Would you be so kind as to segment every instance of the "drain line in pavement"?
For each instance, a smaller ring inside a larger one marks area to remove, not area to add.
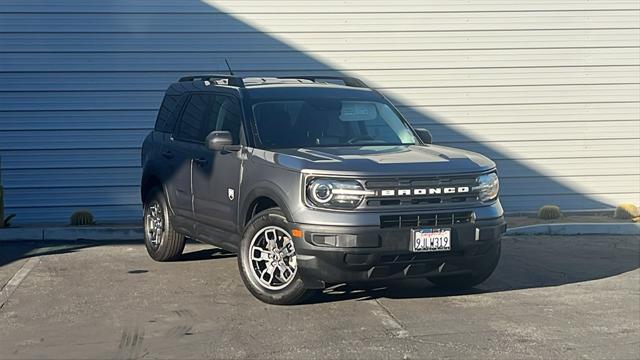
[[[374,300],[366,301],[380,308],[376,310],[372,310],[373,314],[381,320],[384,327],[388,331],[394,336],[399,338],[403,338],[408,336],[408,332],[390,311],[387,307],[382,304],[378,299],[372,299]]]
[[[27,276],[30,272],[40,261],[40,257],[32,257],[19,269],[0,291],[0,309],[2,309],[9,298]]]

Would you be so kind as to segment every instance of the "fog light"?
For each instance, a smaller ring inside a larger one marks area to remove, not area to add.
[[[315,245],[322,246],[336,246],[337,239],[337,235],[324,235],[314,234],[312,237],[312,241]]]
[[[353,247],[357,247],[357,236],[349,234],[312,234],[312,243],[318,246],[324,246],[343,247],[348,248]]]

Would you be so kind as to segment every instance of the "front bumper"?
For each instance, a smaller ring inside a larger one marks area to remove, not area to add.
[[[441,226],[451,228],[451,252],[410,252],[410,236],[411,228],[384,229],[379,226],[336,226],[301,224],[291,224],[303,231],[303,238],[294,239],[299,269],[305,285],[310,288],[322,288],[331,283],[356,282],[405,278],[471,272],[494,259],[499,248],[501,236],[506,230],[505,220],[502,216],[490,219],[477,220],[467,223]]]

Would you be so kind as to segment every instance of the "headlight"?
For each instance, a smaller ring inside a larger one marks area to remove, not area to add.
[[[310,181],[306,188],[306,197],[313,205],[324,208],[343,209],[354,209],[360,204],[366,195],[373,195],[375,192],[365,190],[359,182],[352,180],[345,180],[317,178]]]
[[[489,201],[494,199],[498,196],[499,188],[499,181],[496,173],[490,173],[483,175],[479,176],[476,180],[477,185],[474,190],[478,190],[479,199],[482,201]]]

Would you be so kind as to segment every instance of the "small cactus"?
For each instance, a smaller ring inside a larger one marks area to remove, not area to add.
[[[555,205],[546,205],[542,207],[541,207],[538,212],[538,217],[541,219],[547,220],[558,219],[562,217],[562,213],[559,207]]]
[[[619,219],[632,219],[640,217],[640,210],[636,205],[628,203],[624,203],[617,206],[614,213],[614,218]]]
[[[80,210],[73,213],[70,218],[70,225],[73,226],[77,226],[90,225],[94,224],[94,220],[93,216],[91,212],[87,210]]]

